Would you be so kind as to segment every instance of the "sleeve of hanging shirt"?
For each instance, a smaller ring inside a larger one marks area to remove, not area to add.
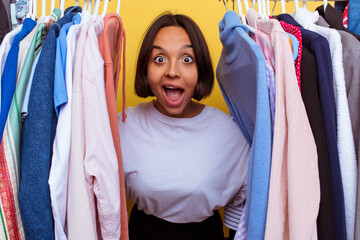
[[[84,160],[85,174],[94,222],[97,214],[100,223],[101,235],[103,239],[120,239],[120,198],[118,164],[112,136],[106,102],[104,76],[104,62],[99,51],[98,38],[102,31],[104,26],[104,20],[99,16],[89,28],[88,35],[85,45],[83,68],[83,76],[82,80],[83,84],[84,114],[84,123],[85,155]]]

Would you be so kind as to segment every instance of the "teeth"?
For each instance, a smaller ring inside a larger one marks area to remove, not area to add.
[[[165,86],[165,88],[170,89],[177,89],[175,87],[171,86]]]

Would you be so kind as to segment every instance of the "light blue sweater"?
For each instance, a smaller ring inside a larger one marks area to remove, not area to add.
[[[219,22],[220,38],[223,48],[217,68],[216,75],[222,92],[230,111],[245,137],[251,146],[251,151],[249,163],[246,208],[246,224],[248,232],[248,239],[255,240],[260,239],[264,239],[266,220],[270,173],[271,159],[271,126],[269,96],[267,86],[265,68],[265,58],[260,48],[248,35],[248,28],[241,24],[239,16],[234,12],[226,12],[224,18]]]

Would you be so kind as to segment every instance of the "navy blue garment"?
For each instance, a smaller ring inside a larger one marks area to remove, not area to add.
[[[21,141],[21,177],[19,193],[19,206],[26,239],[33,239],[52,240],[55,238],[54,231],[54,225],[51,206],[50,193],[48,182],[51,163],[53,141],[55,134],[57,119],[54,109],[54,102],[53,98],[54,90],[54,77],[56,46],[56,39],[62,26],[71,21],[73,16],[77,13],[81,11],[81,7],[72,7],[65,10],[65,16],[52,25],[44,42],[40,57],[34,73],[34,77],[30,94],[28,114],[23,126]]]
[[[299,24],[288,14],[281,14],[276,18],[290,24],[299,27],[302,35],[303,44],[311,53],[315,55],[317,67],[318,77],[319,93],[323,118],[324,122],[325,134],[328,151],[331,175],[331,182],[334,214],[335,240],[341,240],[346,239],[345,210],[344,203],[344,197],[337,144],[336,126],[336,118],[335,101],[333,85],[333,77],[330,50],[328,42],[324,37],[314,32],[305,29]]]
[[[20,41],[24,39],[32,30],[36,25],[36,21],[29,18],[25,18],[24,22],[20,32],[14,37],[12,44],[5,62],[4,69],[1,80],[1,102],[0,125],[0,142],[1,142],[8,114],[11,104],[15,89],[16,85],[17,66],[19,49],[19,45]]]

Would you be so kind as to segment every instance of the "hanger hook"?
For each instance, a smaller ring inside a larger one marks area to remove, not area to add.
[[[222,0],[225,7],[227,11],[229,11],[227,6],[225,2],[225,0]],[[221,0],[219,0],[219,1],[220,1]]]

